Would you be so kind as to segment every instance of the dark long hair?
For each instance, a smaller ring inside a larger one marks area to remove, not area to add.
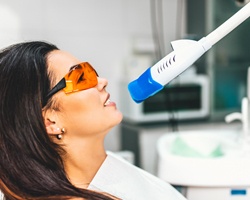
[[[59,48],[46,42],[36,41],[31,42],[26,42],[13,45],[4,49],[0,53],[0,190],[4,193],[6,200],[19,199],[69,199],[75,197],[79,197],[96,200],[103,199],[112,199],[102,194],[88,190],[74,187],[67,178],[63,165],[62,159],[60,155],[62,150],[59,146],[52,142],[46,131],[42,114],[42,107],[45,103],[46,95],[50,88],[51,81],[47,71],[47,57],[50,52]]]

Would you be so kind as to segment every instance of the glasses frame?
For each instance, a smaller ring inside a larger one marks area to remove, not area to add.
[[[87,62],[84,62],[77,64],[71,67],[68,73],[53,87],[49,92],[46,97],[46,102],[45,100],[46,104],[48,100],[49,99],[55,94],[66,87],[67,85],[66,81],[67,82],[65,77],[78,67],[84,65],[88,65],[88,67],[92,68],[96,75],[97,78],[98,76],[98,75],[94,68]],[[81,90],[73,90],[70,92],[65,92],[66,94],[79,91]],[[87,87],[86,89],[88,89]]]

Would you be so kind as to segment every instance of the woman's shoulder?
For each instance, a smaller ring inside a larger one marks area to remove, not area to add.
[[[149,173],[143,170],[128,162],[117,154],[111,152],[107,152],[107,157],[94,178],[90,184],[90,188],[99,190],[100,191],[104,191],[115,196],[119,197],[123,199],[138,199],[139,196],[141,200],[142,199],[153,199],[157,200],[166,198],[174,200],[184,200],[185,198],[180,195],[171,185]]]

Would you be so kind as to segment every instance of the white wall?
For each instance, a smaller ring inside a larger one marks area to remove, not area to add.
[[[2,47],[18,41],[29,40],[45,40],[54,43],[60,48],[73,54],[81,60],[90,62],[97,70],[100,76],[106,77],[109,81],[108,91],[111,93],[111,99],[117,102],[119,108],[119,88],[118,83],[122,75],[124,65],[124,61],[131,52],[131,43],[134,38],[144,37],[151,38],[150,11],[150,0],[58,0],[0,0],[0,47]],[[170,0],[164,0],[164,9],[166,37],[166,43],[176,38],[176,1]],[[106,142],[107,148],[111,150],[119,150],[119,126],[108,135]]]

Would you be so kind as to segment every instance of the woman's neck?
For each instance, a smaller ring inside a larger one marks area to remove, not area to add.
[[[104,161],[106,157],[106,152],[104,148],[104,139],[100,139],[98,140],[90,138],[86,138],[82,139],[78,139],[75,141],[66,146],[66,154],[63,158],[66,172],[71,183],[77,187],[86,188],[87,188],[89,184],[92,180],[100,167]]]

